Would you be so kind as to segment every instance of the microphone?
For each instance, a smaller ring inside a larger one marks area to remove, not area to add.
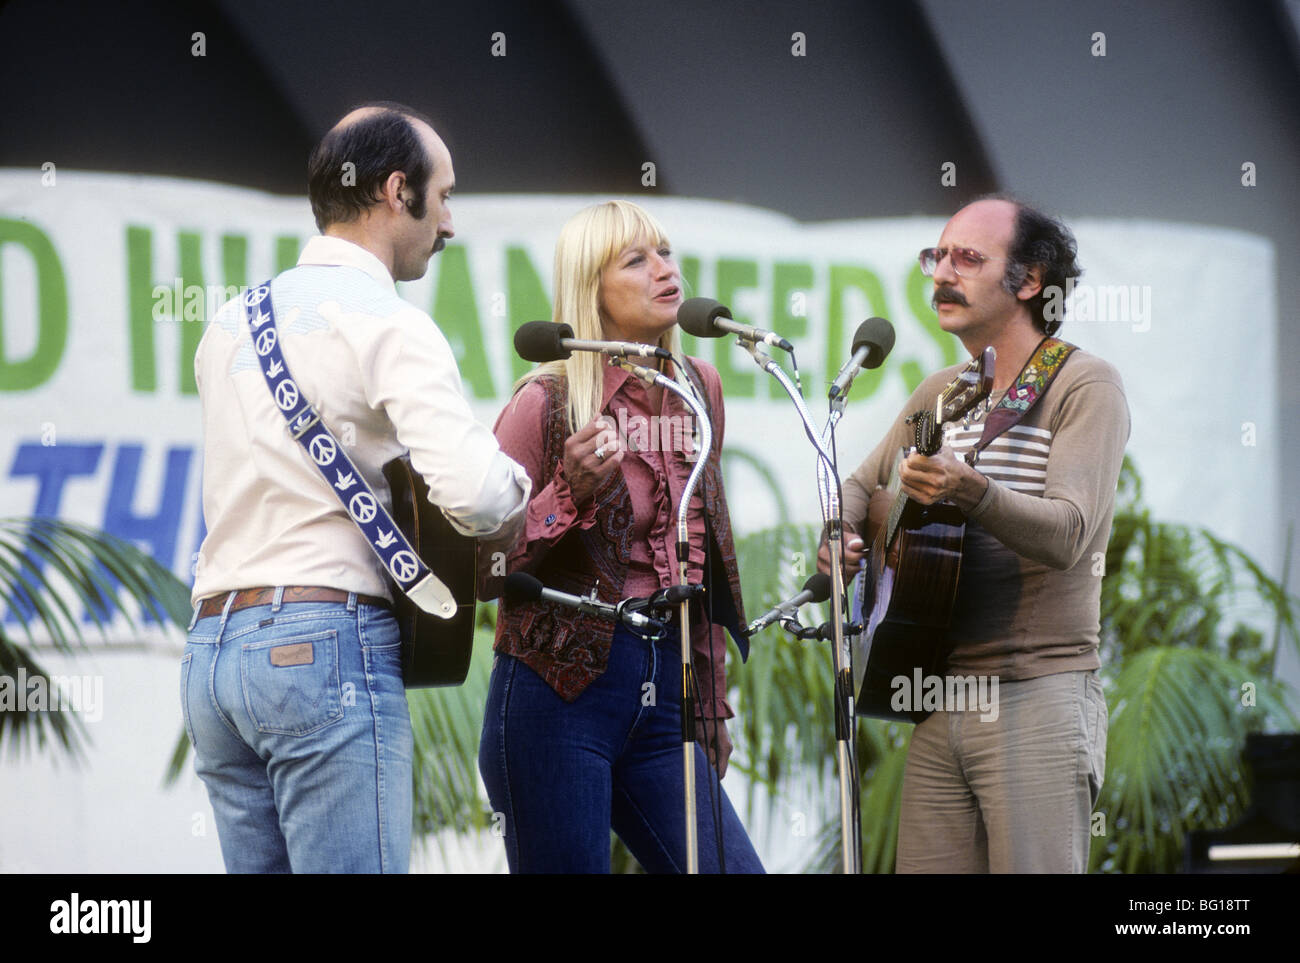
[[[687,584],[685,585],[675,585],[657,590],[646,600],[645,605],[652,610],[676,608],[682,601],[690,601],[696,598],[702,598],[705,592],[703,584]]]
[[[880,317],[873,317],[861,323],[855,333],[852,344],[853,356],[840,370],[829,392],[829,399],[833,400],[847,392],[861,368],[875,369],[880,366],[893,348],[895,341],[895,330],[890,322]]]
[[[676,320],[682,329],[695,337],[706,338],[724,337],[728,334],[734,334],[746,341],[768,344],[793,353],[793,346],[785,339],[774,332],[735,322],[728,307],[712,299],[699,297],[686,300],[679,307]]]
[[[567,324],[558,324],[546,321],[532,321],[524,324],[514,333],[514,349],[523,359],[533,362],[544,362],[567,359],[573,351],[592,351],[615,355],[629,355],[670,359],[672,354],[661,347],[634,342],[608,341],[591,341],[575,339],[572,327]]]
[[[818,572],[811,576],[805,583],[802,590],[798,594],[777,606],[750,624],[746,632],[747,636],[754,634],[773,622],[786,617],[792,617],[796,609],[807,602],[824,602],[830,597],[831,585],[830,577],[824,573]]]
[[[541,581],[526,572],[516,572],[506,578],[504,586],[505,600],[512,603],[542,600],[577,609],[584,613],[613,622],[622,621],[634,628],[657,631],[665,629],[662,623],[643,615],[626,609],[624,603],[614,606],[589,597],[578,596],[545,587]]]

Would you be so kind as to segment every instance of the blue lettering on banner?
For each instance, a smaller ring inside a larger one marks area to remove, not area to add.
[[[9,474],[11,478],[34,476],[37,480],[37,495],[32,514],[38,517],[58,517],[64,486],[70,478],[94,475],[104,448],[103,444],[64,444],[48,446],[33,442],[19,444]],[[4,617],[7,624],[30,621],[37,611],[34,602],[21,586],[24,581],[31,582],[44,568],[44,559],[27,553],[23,567],[15,578],[14,603]]]
[[[9,474],[11,478],[34,476],[38,479],[37,499],[32,514],[39,517],[58,516],[64,485],[69,478],[95,474],[105,444],[62,444],[46,447],[37,442],[21,444],[18,448]]]
[[[186,553],[177,561],[180,530],[186,511],[186,497],[192,464],[202,465],[192,446],[173,446],[166,449],[162,483],[155,510],[141,513],[132,508],[144,465],[150,457],[142,444],[125,443],[114,446],[111,459],[112,469],[103,503],[100,528],[105,532],[131,542],[149,552],[154,559],[191,585],[193,580],[192,556]],[[40,517],[87,516],[83,508],[71,513],[63,503],[64,486],[72,479],[95,476],[111,460],[103,457],[109,442],[61,443],[52,447],[40,444],[37,440],[19,442],[9,472],[9,478],[36,478],[36,499],[31,514]],[[4,614],[6,624],[30,622],[37,613],[33,601],[20,590],[15,593],[15,604]],[[43,559],[28,552],[20,576],[29,579],[46,568]],[[83,621],[93,621],[96,615],[108,622],[116,613],[116,607],[109,606],[96,612],[83,612]],[[200,510],[193,550],[197,551],[207,530]],[[99,576],[115,589],[118,583],[102,568]],[[141,613],[145,622],[158,621],[147,613]]]
[[[184,504],[186,484],[193,452],[190,448],[173,447],[168,449],[160,505],[154,514],[136,514],[132,508],[133,496],[138,486],[143,446],[136,444],[122,444],[117,451],[102,528],[107,533],[147,548],[153,558],[166,568],[172,569],[175,562],[177,541]],[[86,611],[83,621],[94,621],[96,613],[100,618],[108,618],[108,608],[101,608],[97,613]],[[120,583],[104,569],[101,573],[115,590]],[[157,622],[147,610],[143,614],[144,623]]]

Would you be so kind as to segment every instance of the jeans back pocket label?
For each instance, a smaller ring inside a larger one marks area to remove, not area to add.
[[[314,660],[314,650],[311,643],[299,643],[276,646],[270,649],[270,661],[273,666],[295,666],[312,664]]]
[[[299,736],[308,734],[342,719],[344,714],[339,673],[338,632],[329,630],[243,643],[240,667],[245,708],[260,733]]]

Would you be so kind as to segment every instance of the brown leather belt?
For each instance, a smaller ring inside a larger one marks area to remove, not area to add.
[[[281,604],[304,602],[347,602],[350,593],[346,591],[321,587],[285,586]],[[228,611],[233,612],[250,607],[272,604],[276,591],[275,587],[262,587],[237,591]],[[199,610],[199,619],[222,614],[229,592],[202,600]],[[359,594],[355,597],[358,603],[392,609],[392,604],[387,599]]]

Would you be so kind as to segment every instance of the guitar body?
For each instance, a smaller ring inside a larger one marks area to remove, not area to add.
[[[855,674],[859,675],[855,708],[858,715],[891,720],[920,721],[926,714],[894,709],[890,703],[897,689],[892,680],[901,676],[909,680],[909,692],[917,669],[923,677],[941,673],[947,654],[945,639],[960,570],[965,518],[954,506],[944,504],[927,506],[908,500],[891,544],[885,546],[880,538],[873,547],[861,583],[864,628],[854,652]]]
[[[958,583],[966,518],[952,503],[924,505],[901,493],[897,464],[889,488],[875,491],[868,507],[868,536],[872,543],[865,572],[859,578],[861,632],[853,642],[853,663],[856,713],[874,718],[920,722],[930,713],[892,705],[896,694],[916,697],[925,677],[941,675],[948,653],[946,637]],[[968,414],[989,397],[994,376],[995,350],[989,347],[966,367],[937,397],[933,411],[923,410],[910,415],[907,422],[914,426],[914,451],[932,457],[942,446],[942,426]]]
[[[422,611],[390,580],[396,615],[401,631],[404,687],[408,688],[461,685],[467,677],[473,645],[475,613],[475,540],[458,533],[428,498],[428,488],[422,476],[414,470],[407,455],[386,462],[382,470],[392,492],[392,517],[426,566],[449,588],[458,604],[456,615],[448,620]]]

